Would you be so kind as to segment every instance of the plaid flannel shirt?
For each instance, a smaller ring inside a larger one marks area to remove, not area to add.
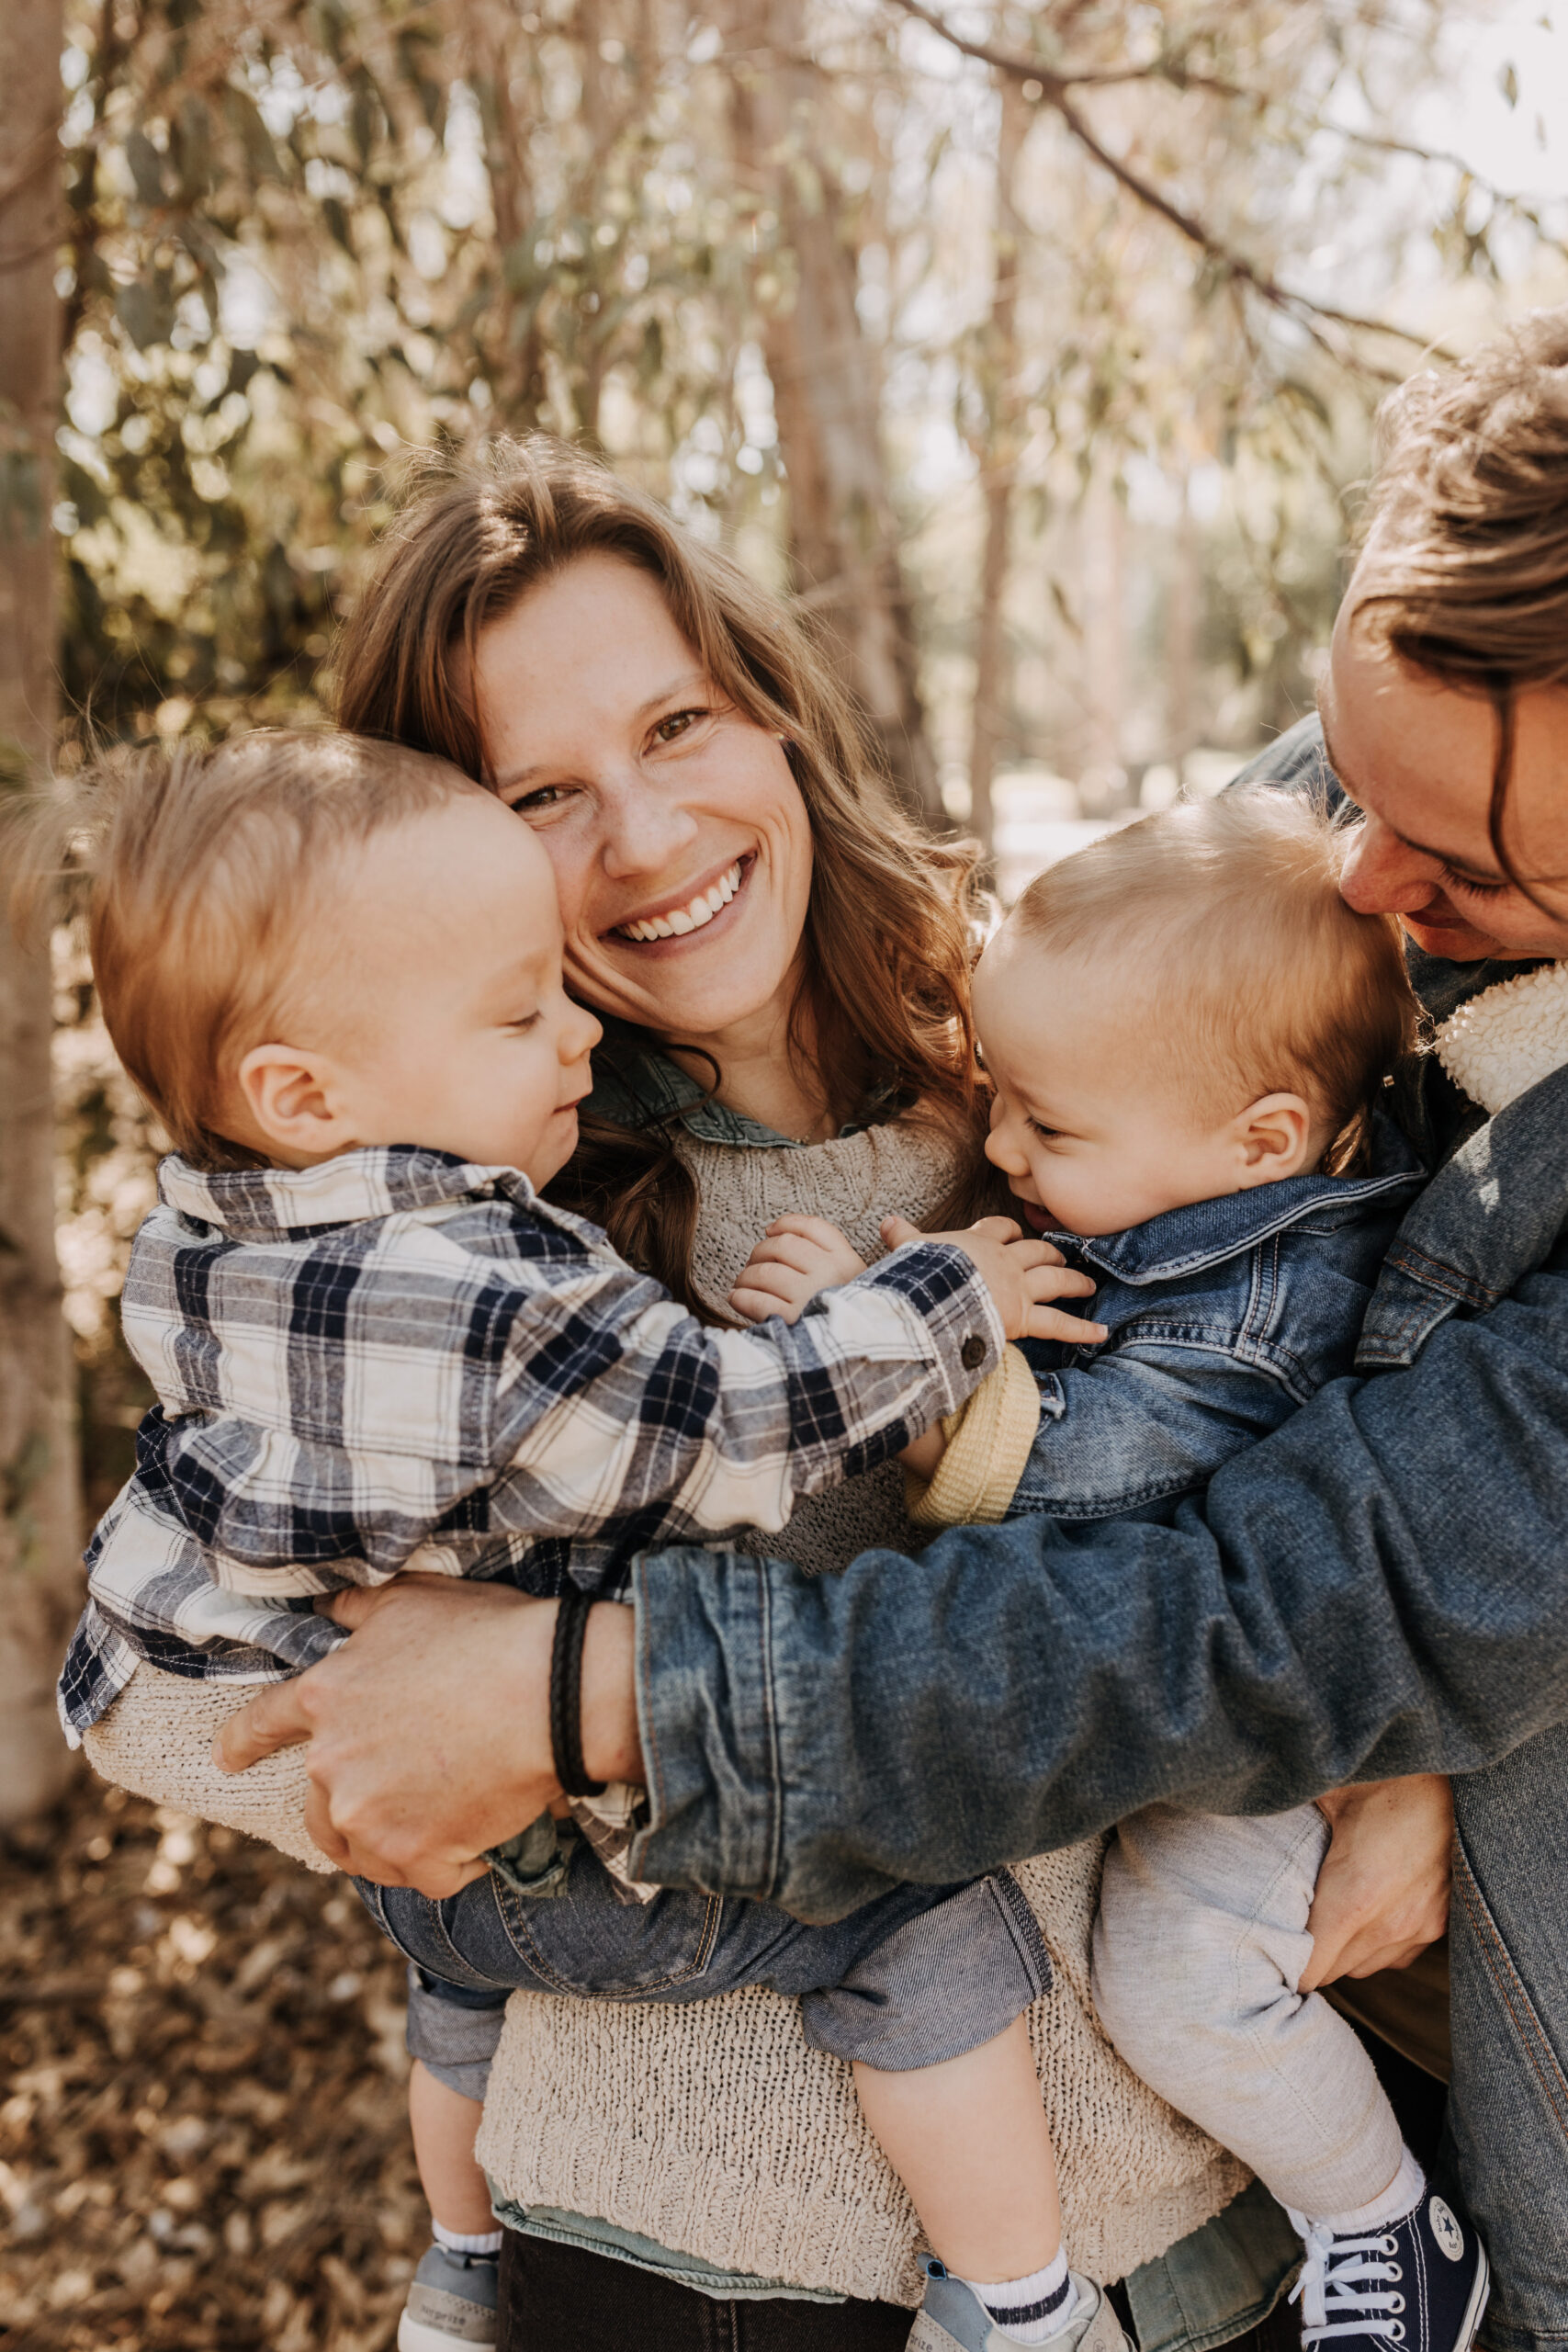
[[[159,1396],[138,1433],[138,1469],[103,1519],[88,1552],[89,1597],[60,1679],[61,1715],[73,1743],[105,1713],[141,1659],[175,1674],[265,1683],[310,1666],[344,1635],[310,1607],[313,1596],[413,1570],[496,1579],[550,1594],[569,1577],[594,1590],[617,1591],[638,1547],[785,1524],[800,1497],[875,1466],[964,1399],[998,1362],[1004,1338],[990,1295],[961,1250],[911,1243],[850,1284],[820,1294],[793,1328],[707,1329],[619,1258],[596,1227],[536,1199],[525,1176],[399,1146],[355,1151],[311,1169],[199,1173],[175,1156],[161,1164],[160,1200],[135,1241],[121,1308],[127,1340]]]

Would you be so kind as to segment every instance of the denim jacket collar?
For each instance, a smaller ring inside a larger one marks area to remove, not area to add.
[[[1419,1186],[1424,1174],[1413,1152],[1389,1123],[1380,1123],[1374,1173],[1355,1179],[1309,1174],[1177,1209],[1115,1234],[1087,1238],[1061,1229],[1043,1236],[1083,1261],[1132,1286],[1152,1284],[1205,1271],[1323,1213],[1330,1215]]]
[[[502,1194],[536,1212],[539,1209],[530,1180],[518,1170],[475,1165],[446,1152],[405,1145],[355,1149],[304,1170],[270,1167],[202,1172],[176,1153],[166,1156],[158,1168],[158,1193],[164,1205],[237,1241],[267,1243],[304,1232]]]

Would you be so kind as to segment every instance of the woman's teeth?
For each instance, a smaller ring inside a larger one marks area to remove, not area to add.
[[[735,895],[740,885],[743,865],[738,860],[709,889],[682,907],[617,927],[622,935],[637,941],[650,941],[685,934],[707,924]]]

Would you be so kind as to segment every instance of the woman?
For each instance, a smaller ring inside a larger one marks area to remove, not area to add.
[[[1264,1808],[1301,1801],[1354,1772],[1476,1768],[1555,1722],[1568,1702],[1568,1609],[1549,1578],[1568,1493],[1568,1317],[1551,1254],[1561,1219],[1550,1153],[1568,1089],[1549,1075],[1493,1121],[1431,1089],[1450,1166],[1416,1211],[1389,1287],[1383,1360],[1410,1363],[1362,1386],[1341,1383],[1216,1480],[1205,1512],[1174,1531],[1115,1530],[1069,1542],[1039,1526],[957,1533],[890,1576],[886,1558],[815,1585],[744,1562],[662,1555],[642,1564],[635,1658],[623,1612],[595,1611],[583,1694],[590,1770],[649,1773],[658,1822],[643,1866],[670,1881],[768,1894],[825,1916],[897,1875],[936,1876],[1067,1841],[1161,1795]],[[1329,708],[1335,744],[1369,813],[1352,882],[1363,904],[1396,907],[1450,960],[1564,955],[1568,927],[1550,888],[1568,793],[1555,649],[1568,639],[1568,434],[1562,397],[1568,321],[1558,319],[1405,409],[1383,489],[1387,524],[1353,585],[1335,653]],[[344,1859],[442,1892],[460,1858],[530,1815],[551,1776],[539,1705],[553,1610],[496,1593],[405,1594],[344,1612],[365,1627],[327,1668],[255,1704],[227,1743],[231,1765],[310,1734],[317,1834]],[[1568,2221],[1559,2098],[1568,2006],[1550,1875],[1568,1815],[1568,1754],[1551,1732],[1497,1771],[1475,1771],[1460,1792],[1463,1903],[1456,1915],[1457,2109],[1469,2202],[1488,2228],[1500,2292],[1486,2331],[1494,2352],[1559,2339],[1568,2327]],[[446,1787],[427,1792],[383,1733],[417,1661],[422,1693],[439,1684],[451,1724]],[[1216,2270],[1200,2246],[1167,2262],[1173,2343]],[[1421,1940],[1418,1926],[1367,1926],[1361,1962]],[[1510,723],[1496,730],[1477,675],[1485,674]],[[1453,975],[1416,966],[1439,1004]],[[605,2341],[635,2323],[626,2305],[603,2322]],[[1495,779],[1511,786],[1506,835]]]
[[[563,911],[569,984],[610,1026],[568,1198],[604,1224],[619,1246],[706,1314],[716,1314],[762,1228],[783,1213],[823,1215],[872,1251],[887,1212],[937,1218],[974,1158],[980,1112],[967,1012],[966,859],[917,837],[874,775],[823,659],[770,597],[591,460],[537,443],[479,473],[440,474],[391,536],[339,656],[344,723],[440,752],[486,780],[537,832],[553,861]],[[848,2289],[860,2311],[784,2300],[773,2341],[795,2320],[813,2343],[902,2341],[908,2317],[884,2298],[918,2291],[907,2227],[844,2100],[842,2075],[805,2051],[788,2007],[763,1995],[699,2012],[518,2002],[491,2099],[491,2165],[527,2244],[527,2292],[536,2312],[567,2266],[585,2342],[604,2332],[584,2269],[623,2331],[669,2324],[645,2275],[609,2267],[628,2237],[665,2269],[718,2271],[750,2292],[781,2278],[821,2295]],[[1242,2183],[1236,2165],[1149,2098],[1086,2022],[1083,1970],[1098,1842],[1054,1867],[1054,1930],[1079,1996],[1048,2003],[1047,2097],[1056,2096],[1077,2259],[1121,2276],[1213,2217]],[[803,1507],[778,1548],[809,1569],[841,1568],[865,1546],[908,1542],[896,1467]],[[1089,2147],[1089,2119],[1111,2136],[1131,2187]],[[662,2282],[705,2325],[712,2297]],[[604,2086],[637,2081],[634,2115]]]

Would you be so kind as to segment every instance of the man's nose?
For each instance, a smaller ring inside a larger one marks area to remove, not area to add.
[[[1440,891],[1439,871],[1434,859],[1408,844],[1374,816],[1367,816],[1355,829],[1341,873],[1340,892],[1348,905],[1360,913],[1412,914],[1428,906]]]
[[[698,821],[674,791],[650,782],[635,768],[616,781],[604,796],[602,860],[605,875],[618,879],[653,873],[671,863],[697,836]]]

